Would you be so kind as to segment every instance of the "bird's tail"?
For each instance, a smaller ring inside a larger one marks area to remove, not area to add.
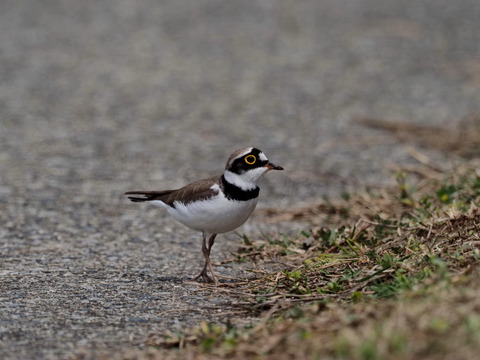
[[[125,195],[137,195],[135,196],[128,196],[129,199],[133,202],[143,202],[157,200],[161,200],[166,197],[165,196],[170,194],[176,190],[165,190],[161,191],[130,191],[125,193]]]

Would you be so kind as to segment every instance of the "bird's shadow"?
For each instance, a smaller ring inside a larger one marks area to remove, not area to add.
[[[184,277],[172,276],[159,276],[154,279],[158,282],[167,283],[181,284],[186,280]]]
[[[234,287],[238,285],[244,284],[248,281],[247,279],[233,278],[228,278],[220,277],[218,286],[213,283],[200,281],[199,281],[189,276],[179,277],[181,276],[159,276],[154,278],[155,282],[162,283],[181,284],[196,285],[200,287],[213,287],[211,288],[220,287]]]

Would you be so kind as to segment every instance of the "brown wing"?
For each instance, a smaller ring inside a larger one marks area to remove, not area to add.
[[[200,180],[185,186],[179,189],[175,190],[151,191],[130,191],[124,194],[129,195],[139,195],[142,197],[129,196],[129,199],[134,202],[139,202],[159,200],[170,206],[174,206],[173,203],[177,201],[187,204],[193,201],[202,200],[214,195],[219,191],[211,189],[212,185],[219,183],[220,176],[216,176],[211,178]]]

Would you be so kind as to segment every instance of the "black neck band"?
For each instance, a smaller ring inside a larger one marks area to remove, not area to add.
[[[259,193],[259,187],[249,190],[244,190],[237,186],[233,184],[228,182],[222,174],[221,182],[225,196],[230,200],[243,201],[247,201],[258,197]]]

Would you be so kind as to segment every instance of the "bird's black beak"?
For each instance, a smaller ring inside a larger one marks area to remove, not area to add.
[[[284,168],[280,166],[273,164],[275,163],[269,162],[263,166],[267,168],[270,170],[284,170]]]

